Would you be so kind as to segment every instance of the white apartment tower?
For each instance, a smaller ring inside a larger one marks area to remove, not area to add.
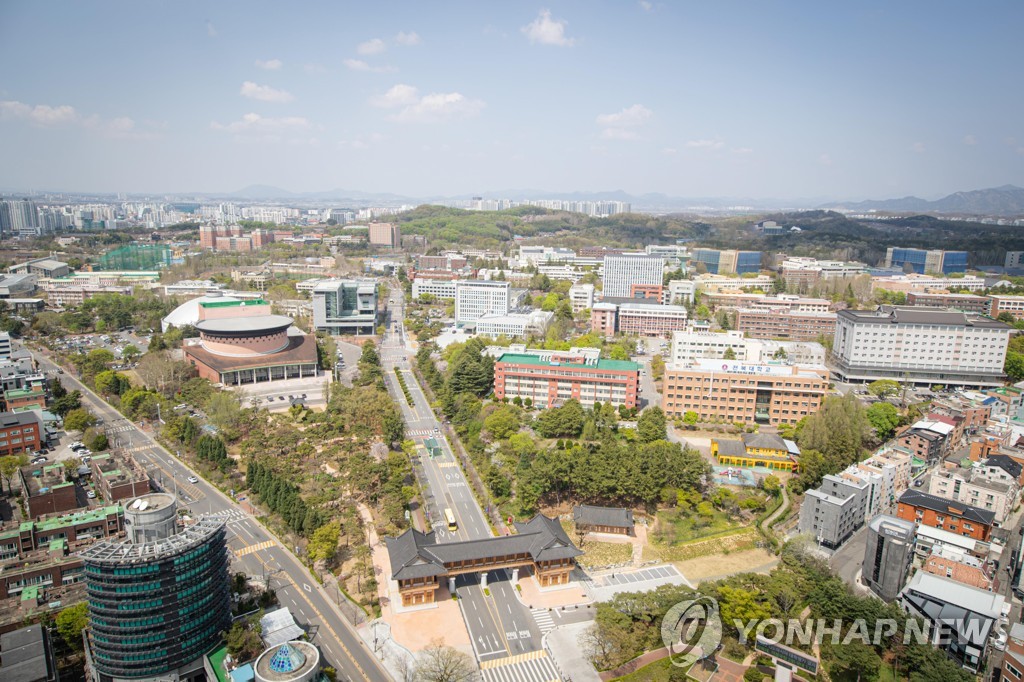
[[[485,315],[507,315],[510,309],[510,283],[506,281],[467,280],[455,282],[455,320],[457,324],[474,321]]]
[[[635,284],[640,285],[659,285],[663,283],[664,261],[663,257],[643,254],[606,255],[604,261],[603,298],[625,298],[631,296],[631,286]]]

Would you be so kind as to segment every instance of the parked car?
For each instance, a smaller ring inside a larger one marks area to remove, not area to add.
[[[86,495],[88,499],[92,499],[96,498],[96,493],[92,490],[88,490],[86,494]]]
[[[198,482],[198,478],[195,476],[189,476],[187,479],[188,482],[193,484]]]

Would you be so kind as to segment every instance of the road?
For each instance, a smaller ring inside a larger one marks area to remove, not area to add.
[[[427,484],[426,511],[439,542],[454,542],[486,538],[494,535],[484,512],[475,499],[438,419],[410,368],[411,359],[403,325],[404,294],[400,287],[393,287],[391,295],[395,303],[389,303],[391,315],[380,351],[387,386],[394,399],[401,407],[406,424],[406,436],[415,441],[421,454],[419,458]],[[486,589],[481,585],[482,575],[472,574],[459,576],[456,581],[456,594],[485,681],[507,679],[541,682],[558,679],[558,675],[543,649],[542,634],[535,617],[519,599],[508,571],[488,571]],[[430,458],[423,444],[430,437],[438,441],[442,453]],[[412,406],[407,402],[395,376],[396,367],[402,375],[412,398]],[[457,521],[457,531],[449,531],[444,520],[444,509],[451,509]]]
[[[229,545],[232,555],[232,570],[244,572],[251,576],[265,576],[277,594],[280,604],[289,608],[300,625],[305,625],[312,641],[320,647],[324,660],[338,671],[340,680],[375,682],[391,679],[348,621],[342,616],[335,602],[290,551],[284,548],[277,539],[254,518],[221,492],[194,473],[183,463],[97,396],[66,371],[60,378],[67,390],[79,389],[82,393],[84,405],[103,420],[109,438],[122,442],[148,471],[152,480],[165,490],[178,495],[180,504],[188,508],[192,515],[217,515],[227,519]],[[35,356],[41,371],[49,373],[58,367],[45,355],[37,350]],[[188,476],[199,478],[195,484],[187,483]]]

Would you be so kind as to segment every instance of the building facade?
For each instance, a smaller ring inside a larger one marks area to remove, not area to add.
[[[832,336],[835,332],[837,315],[831,312],[803,312],[766,308],[741,308],[736,311],[736,329],[753,338],[775,339],[801,341],[815,341],[820,338]]]
[[[779,424],[784,423],[794,424],[802,418],[816,412],[828,390],[828,370],[824,367],[776,365],[759,365],[734,361],[700,360],[690,365],[666,368],[663,391],[663,409],[670,417],[681,417],[688,411],[696,412],[701,421],[724,420],[730,422]]]
[[[855,479],[833,475],[825,475],[818,489],[806,491],[805,498],[800,510],[799,523],[799,532],[812,535],[819,545],[834,549],[840,546],[864,524],[868,498],[869,485],[865,482]]]
[[[603,284],[603,297],[622,298],[627,298],[631,296],[631,286],[636,285],[662,285],[664,273],[664,260],[659,256],[651,256],[644,254],[621,254],[619,255],[607,255],[604,259]]]
[[[843,381],[872,381],[880,379],[892,379],[923,384],[998,386],[1004,383],[1003,367],[1011,329],[1007,324],[969,313],[933,308],[882,306],[876,311],[843,310],[838,313],[835,336],[830,360],[833,371]]]
[[[929,292],[908,292],[907,297],[907,305],[940,308],[950,308],[961,311],[983,315],[989,315],[992,307],[992,298],[972,294]]]
[[[760,251],[721,250],[702,248],[698,248],[693,251],[691,263],[695,266],[699,263],[704,265],[708,274],[721,274],[730,273],[735,274],[756,273],[760,271],[762,256]]]
[[[904,585],[913,556],[915,537],[915,524],[911,522],[888,515],[878,515],[869,522],[862,566],[862,580],[882,600],[890,603],[896,600]]]
[[[598,349],[573,348],[568,351],[529,350],[517,353],[506,353],[497,359],[494,368],[494,395],[496,400],[530,399],[535,406],[545,408],[556,407],[573,398],[588,407],[598,402],[631,408],[637,405],[640,365],[634,362],[606,360],[600,358]]]
[[[455,324],[462,324],[474,321],[486,315],[507,315],[510,310],[510,283],[506,281],[460,280],[455,283]]]
[[[898,500],[897,516],[904,520],[936,528],[977,540],[989,542],[994,522],[994,513],[957,502],[918,491],[912,488],[905,491]]]
[[[401,244],[401,233],[398,225],[391,223],[371,223],[369,226],[368,236],[370,245],[391,248],[398,248]]]
[[[332,335],[373,335],[376,330],[378,301],[378,285],[375,281],[361,280],[327,280],[319,283],[312,291],[313,315],[313,326],[316,331],[325,331]]]

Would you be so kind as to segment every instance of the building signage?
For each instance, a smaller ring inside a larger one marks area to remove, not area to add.
[[[792,367],[788,365],[751,364],[751,363],[704,359],[697,362],[700,370],[733,374],[786,376],[792,375]]]

